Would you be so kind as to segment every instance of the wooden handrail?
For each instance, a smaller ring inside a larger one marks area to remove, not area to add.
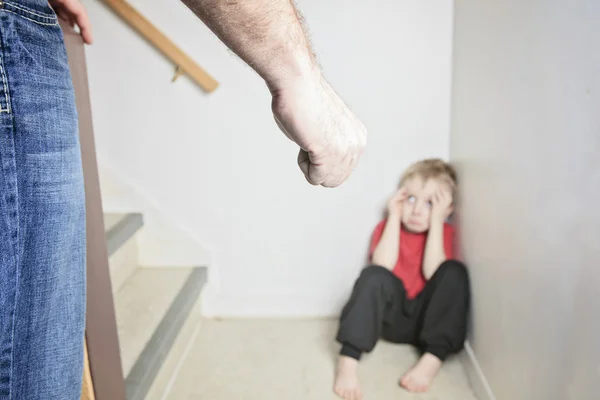
[[[212,92],[217,88],[218,82],[214,79],[161,32],[148,20],[124,0],[103,0],[106,4],[122,18],[127,23],[136,30],[176,65],[177,71],[173,81],[182,73],[186,74],[207,92]]]

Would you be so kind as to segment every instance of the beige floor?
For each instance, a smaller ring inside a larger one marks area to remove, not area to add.
[[[334,370],[334,361],[338,347],[331,339],[335,335],[336,323],[331,320],[203,320],[196,328],[187,345],[179,342],[179,347],[186,347],[186,354],[180,363],[166,390],[162,392],[160,398],[178,400],[192,399],[209,400],[318,400],[336,399],[331,390]],[[409,399],[434,400],[474,400],[461,364],[456,357],[447,362],[428,394],[411,395],[397,386],[398,377],[415,362],[417,356],[410,346],[401,346],[380,342],[373,353],[367,356],[361,364],[361,374],[366,400]]]

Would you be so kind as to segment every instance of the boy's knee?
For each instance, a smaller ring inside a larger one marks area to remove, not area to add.
[[[359,285],[376,285],[386,281],[390,276],[391,272],[386,268],[381,266],[375,265],[371,265],[363,269],[358,280]]]
[[[467,269],[465,265],[459,261],[455,260],[447,260],[442,263],[436,272],[445,280],[450,280],[459,283],[468,284],[469,279]]]

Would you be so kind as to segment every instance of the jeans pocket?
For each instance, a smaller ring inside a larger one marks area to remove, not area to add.
[[[41,10],[34,9],[24,5],[11,2],[5,2],[0,0],[0,9],[7,12],[15,14],[23,18],[39,25],[54,26],[58,26],[58,19],[56,14],[48,3],[44,3]]]

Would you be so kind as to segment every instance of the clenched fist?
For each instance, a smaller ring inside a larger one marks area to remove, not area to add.
[[[287,87],[273,92],[272,109],[275,120],[284,134],[299,146],[298,164],[309,183],[326,187],[335,187],[341,184],[350,176],[365,148],[367,139],[366,128],[319,73],[307,78],[300,78]]]

